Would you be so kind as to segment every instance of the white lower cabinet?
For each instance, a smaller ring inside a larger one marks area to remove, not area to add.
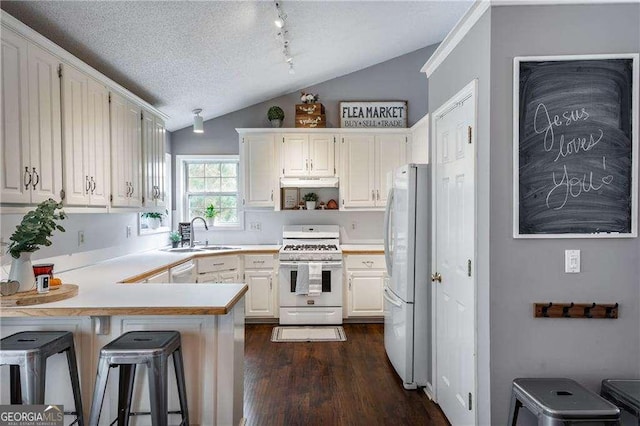
[[[197,273],[196,282],[201,283],[236,283],[240,282],[240,257],[237,255],[232,255],[230,256],[215,256],[199,258],[197,261]]]
[[[351,255],[345,256],[346,276],[346,294],[347,306],[346,317],[377,317],[384,316],[383,290],[386,271],[384,264],[384,255]]]
[[[276,318],[278,314],[277,267],[277,255],[271,254],[267,255],[245,255],[244,260],[245,270],[244,275],[245,281],[248,286],[248,291],[245,297],[245,316],[249,317]]]

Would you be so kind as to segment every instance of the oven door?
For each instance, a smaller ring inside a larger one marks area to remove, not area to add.
[[[297,275],[298,262],[281,261],[279,273],[279,289],[280,307],[298,307],[331,306],[338,307],[342,306],[342,262],[322,262],[322,294],[318,296],[296,295],[295,291]]]

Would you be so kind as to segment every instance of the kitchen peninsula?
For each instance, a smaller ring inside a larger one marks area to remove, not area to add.
[[[73,283],[79,286],[79,295],[66,300],[39,305],[2,308],[0,312],[2,337],[24,330],[64,330],[73,332],[78,356],[83,402],[85,413],[89,410],[100,348],[125,332],[135,330],[176,330],[181,332],[189,409],[194,424],[238,425],[243,419],[244,297],[248,287],[243,283],[222,285],[179,283],[148,283],[126,284],[121,283],[129,278],[181,263],[193,257],[193,253],[171,253],[160,251],[152,251],[118,258],[59,274],[64,283]],[[55,356],[48,360],[46,399],[52,403],[73,407],[65,357]],[[133,411],[140,412],[149,411],[145,368],[140,368],[137,374]],[[105,399],[101,424],[108,424],[115,416],[117,405],[117,374],[111,374],[109,382],[110,389]],[[174,376],[170,374],[169,410],[176,410],[178,406]],[[2,369],[1,382],[8,383],[8,369]],[[148,418],[142,416],[136,424],[147,424]],[[1,404],[9,403],[8,394],[2,396]]]

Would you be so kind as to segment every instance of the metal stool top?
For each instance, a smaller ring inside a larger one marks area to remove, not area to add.
[[[513,381],[513,390],[528,402],[534,404],[539,411],[549,417],[561,419],[581,419],[597,417],[602,420],[609,418],[617,419],[621,413],[617,407],[570,379],[562,378],[518,378]]]
[[[167,356],[174,352],[180,345],[180,333],[176,331],[133,331],[126,333],[104,346],[101,350],[101,355],[114,356],[143,356],[150,357],[163,355]]]
[[[12,355],[39,352],[46,357],[61,352],[73,344],[73,336],[71,332],[65,331],[24,331],[6,337],[0,340],[0,356],[5,355],[11,356]]]
[[[607,394],[617,401],[634,410],[636,415],[640,414],[640,379],[606,379],[602,381],[602,388],[603,394]]]

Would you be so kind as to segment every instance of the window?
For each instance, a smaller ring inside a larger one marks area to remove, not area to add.
[[[187,158],[182,160],[183,182],[182,186],[184,195],[183,200],[184,221],[189,221],[198,216],[205,217],[205,213],[208,206],[213,205],[215,212],[214,227],[237,229],[242,226],[238,195],[239,187],[239,162],[237,156]]]

